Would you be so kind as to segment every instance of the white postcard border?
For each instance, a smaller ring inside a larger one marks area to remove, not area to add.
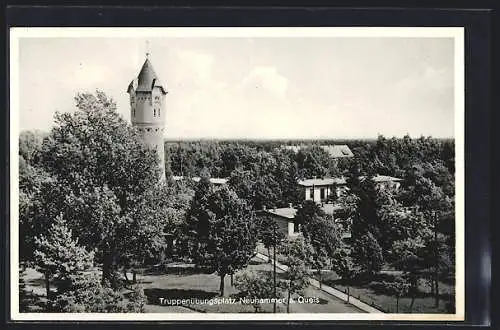
[[[263,321],[277,320],[290,321],[315,320],[357,320],[438,321],[463,321],[465,316],[465,176],[464,168],[465,96],[464,27],[280,27],[263,28],[245,27],[230,28],[210,27],[168,28],[101,28],[10,28],[10,35],[10,198],[10,286],[11,320],[16,321],[139,321],[238,321],[242,320]],[[321,37],[335,38],[379,37],[453,38],[455,46],[455,82],[454,87],[455,95],[455,169],[456,203],[455,207],[456,221],[456,314],[354,314],[339,313],[289,314],[270,314],[158,313],[135,314],[131,313],[19,313],[18,228],[19,184],[18,180],[19,96],[19,38],[81,38],[85,37],[109,38],[132,38],[136,37],[159,38],[172,37],[183,38],[200,37],[239,38],[248,37],[261,38],[278,37],[282,38]]]

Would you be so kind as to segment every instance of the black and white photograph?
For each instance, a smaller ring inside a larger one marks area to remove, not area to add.
[[[10,246],[12,320],[409,320],[458,321],[465,319],[464,188],[464,28],[368,28],[334,27],[306,28],[10,28],[10,165],[11,193]]]

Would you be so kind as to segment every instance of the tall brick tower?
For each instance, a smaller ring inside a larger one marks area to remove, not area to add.
[[[131,81],[126,92],[130,95],[131,115],[131,121],[133,126],[137,128],[147,146],[153,149],[157,150],[160,160],[162,179],[165,179],[165,159],[164,146],[165,114],[165,100],[167,92],[166,87],[160,81],[157,76],[149,59],[149,53],[146,53],[146,59],[137,78]]]

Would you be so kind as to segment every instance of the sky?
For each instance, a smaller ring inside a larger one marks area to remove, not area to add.
[[[119,113],[130,122],[130,108],[126,87],[138,74],[149,50],[151,62],[162,83],[167,86],[165,135],[166,139],[229,138],[261,139],[276,138],[290,139],[301,138],[374,138],[379,134],[400,137],[408,133],[412,136],[454,137],[454,40],[450,38],[358,37],[228,37],[224,38],[208,37],[95,38],[83,37],[32,38],[24,37],[19,40],[19,130],[34,129],[49,131],[56,111],[74,111],[74,96],[79,92],[101,90],[116,101]]]

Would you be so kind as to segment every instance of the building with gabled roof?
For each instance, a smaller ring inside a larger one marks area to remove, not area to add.
[[[283,233],[287,237],[296,237],[300,235],[301,229],[299,224],[295,223],[295,217],[298,210],[289,203],[289,206],[284,208],[280,208],[264,209],[257,212],[261,216],[267,216],[272,218],[278,225],[278,230]],[[334,221],[334,217],[337,212],[341,210],[341,208],[338,204],[328,203],[322,203],[320,206],[324,213],[332,217],[332,221]],[[343,235],[344,238],[348,236],[348,232],[347,229]]]
[[[304,200],[312,200],[318,202],[328,202],[334,193],[338,198],[346,191],[348,190],[346,177],[339,177],[337,178],[316,178],[301,180],[298,181],[298,185],[304,188]],[[377,175],[371,178],[380,189],[391,189],[398,190],[403,179],[384,175]],[[364,178],[362,175],[360,179]]]

